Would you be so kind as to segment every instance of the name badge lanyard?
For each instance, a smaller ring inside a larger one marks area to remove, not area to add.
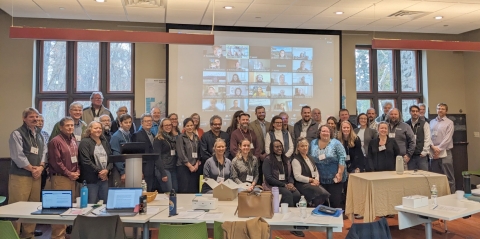
[[[189,139],[189,142],[191,146],[192,150],[192,157],[193,159],[193,154],[197,154],[197,148],[195,147],[194,149],[192,142],[192,140]],[[194,135],[193,137],[193,141],[195,145],[197,145],[197,142]],[[194,158],[196,159],[198,158],[198,154],[197,157]]]
[[[398,126],[396,126],[393,128],[390,127],[390,125],[389,125],[389,129],[390,129],[389,133],[395,133],[396,127]]]
[[[311,173],[311,175],[314,179],[317,177],[313,177],[318,174],[316,174],[317,170],[316,165],[313,163],[312,162],[310,159],[311,158],[306,157],[308,158],[304,158],[304,159],[306,163],[308,159],[308,162],[310,162],[311,167],[312,165],[313,173]]]
[[[251,173],[246,175],[251,175],[253,178],[253,166],[250,162],[250,160],[248,157],[247,160],[246,164],[248,169],[249,169],[250,172]]]
[[[126,135],[128,136],[126,138],[124,132],[126,133],[126,130],[125,132],[122,128],[121,131],[123,137],[126,142],[130,142],[130,135]]]
[[[98,113],[96,113],[94,107],[91,108],[91,109],[94,116],[95,117],[99,117],[100,111],[100,110],[99,108]]]
[[[75,142],[71,147],[66,140],[63,136],[63,134],[61,137],[67,146],[67,147],[69,151],[71,159],[72,157],[76,157],[77,155],[78,150],[77,149],[76,144],[76,140]],[[73,152],[74,152],[73,154],[71,149],[73,145]],[[71,139],[70,142],[72,144]]]
[[[38,149],[38,145],[36,140],[35,137],[33,137],[30,133],[29,135],[29,140],[31,144],[34,148]],[[37,153],[34,154],[38,154],[38,150],[37,149]]]
[[[173,149],[174,150],[176,149],[172,148],[172,145],[168,140],[164,140],[169,144],[170,150],[171,153]],[[172,154],[172,156],[173,156],[173,155]]]
[[[219,177],[222,172],[222,178],[225,179],[225,171],[224,173],[225,167],[225,158],[224,160],[224,164],[222,168],[222,171],[220,171],[220,164],[218,160],[217,158],[217,165],[219,172]]]
[[[250,139],[248,140],[252,141],[249,143],[253,144],[253,139],[250,131],[249,130]],[[240,131],[244,139],[247,139],[243,133],[242,130]]]
[[[286,175],[287,176],[285,171],[285,167],[283,163],[283,159],[281,162],[282,168],[282,169],[281,173],[282,171],[285,176],[284,180],[286,181],[286,177],[287,179]]]

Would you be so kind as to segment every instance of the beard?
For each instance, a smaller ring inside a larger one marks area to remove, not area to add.
[[[390,118],[390,122],[394,124],[395,124],[399,123],[399,119],[394,119]]]
[[[109,131],[110,130],[110,126],[104,126],[104,130],[107,131]]]

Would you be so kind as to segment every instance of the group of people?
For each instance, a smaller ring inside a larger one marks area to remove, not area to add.
[[[333,207],[342,207],[342,196],[349,173],[395,170],[395,157],[401,155],[409,169],[433,170],[447,175],[453,193],[454,187],[452,156],[450,150],[452,146],[453,122],[446,117],[448,106],[442,103],[437,105],[438,116],[430,121],[422,113],[422,105],[410,107],[411,119],[403,123],[400,111],[387,102],[383,106],[383,114],[377,118],[374,108],[357,116],[358,126],[349,121],[349,112],[345,109],[339,110],[339,120],[332,116],[323,122],[320,109],[303,106],[301,110],[301,119],[292,126],[287,113],[282,112],[272,117],[271,122],[266,122],[266,112],[263,106],[256,107],[254,122],[249,114],[240,110],[235,113],[226,132],[221,130],[222,118],[216,114],[209,119],[210,130],[205,132],[200,127],[200,116],[195,113],[183,121],[183,128],[179,129],[178,114],[172,113],[162,120],[160,109],[154,108],[140,117],[140,125],[137,129],[125,106],[118,108],[115,120],[108,109],[103,106],[102,92],[94,92],[91,97],[92,105],[84,109],[80,103],[75,102],[70,105],[68,116],[61,119],[50,134],[42,130],[44,120],[35,108],[27,108],[23,113],[23,125],[12,132],[9,142],[12,165],[10,170],[9,203],[20,201],[40,201],[41,176],[47,166],[52,188],[78,192],[79,183],[85,181],[89,191],[88,202],[95,203],[99,200],[107,201],[107,188],[123,186],[125,179],[125,163],[108,163],[108,156],[121,154],[121,145],[128,142],[142,142],[146,144],[145,152],[156,155],[144,160],[142,172],[149,192],[155,190],[166,192],[173,190],[180,193],[212,193],[212,189],[205,182],[199,190],[200,176],[220,182],[230,179],[237,183],[249,183],[249,190],[260,184],[265,191],[277,186],[282,196],[281,202],[293,207],[303,194],[311,207],[326,203]],[[65,233],[65,225],[54,225],[51,238],[61,238]],[[34,224],[23,224],[23,232],[26,237],[33,235]],[[433,159],[429,168],[427,154]],[[14,225],[19,232],[19,223]]]

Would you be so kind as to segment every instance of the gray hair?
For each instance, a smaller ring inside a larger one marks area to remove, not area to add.
[[[83,104],[77,101],[73,102],[72,102],[69,107],[69,111],[70,110],[75,107],[81,107],[79,108],[83,109]]]
[[[28,117],[29,115],[34,113],[39,114],[40,114],[37,109],[36,109],[32,107],[29,107],[25,109],[22,113],[22,115],[24,119]]]
[[[278,115],[280,116],[284,115],[288,116],[288,113],[282,111],[282,113],[281,111]]]
[[[222,122],[221,123],[223,122],[222,118],[218,115],[213,115],[210,119],[210,125],[212,126],[213,125],[213,121],[216,119],[218,119]]]
[[[44,119],[43,115],[42,114],[38,114],[38,117]]]
[[[111,122],[111,119],[109,115],[105,114],[104,114],[100,116],[99,117],[100,122],[102,118],[105,117],[107,117]]]
[[[382,103],[382,107],[386,107],[384,106],[389,105],[392,107],[393,107],[393,105],[390,101],[386,101]]]
[[[153,120],[153,116],[149,113],[145,113],[143,114],[142,114],[140,118],[141,122],[143,122],[144,118],[147,117],[152,118]]]
[[[373,108],[368,108],[366,112],[368,113],[368,111],[373,110],[375,114],[376,112],[377,111]]]
[[[92,92],[91,97],[90,95],[90,99],[91,101],[95,94],[96,95],[100,95],[102,99],[104,98],[103,95],[103,93],[99,91],[95,92]]]
[[[120,109],[125,108],[127,111],[128,114],[128,110],[127,106],[121,106],[117,109],[117,113],[118,113]]]

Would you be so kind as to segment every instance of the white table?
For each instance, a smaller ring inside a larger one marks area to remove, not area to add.
[[[33,212],[38,210],[36,209],[41,207],[41,202],[19,202],[3,206],[0,207],[0,218],[17,218],[23,223],[30,223],[53,224],[61,224],[72,225],[74,220],[76,216],[45,215],[31,215],[32,211]],[[122,222],[127,226],[138,227],[142,227],[144,230],[143,238],[148,239],[149,237],[148,222],[150,218],[154,216],[154,214],[149,214],[145,215],[137,215],[133,217],[121,217]]]
[[[461,218],[469,216],[480,212],[480,203],[472,201],[466,199],[458,200],[455,194],[444,196],[437,198],[438,206],[448,206],[461,208],[465,208],[467,209],[459,212],[454,212],[442,210],[433,210],[431,205],[423,207],[417,208],[409,208],[401,205],[394,208],[398,211],[399,230],[415,226],[421,224],[425,223],[425,235],[427,239],[432,239],[432,222],[436,220],[441,219],[446,221],[450,221]]]
[[[230,201],[219,201],[217,209],[211,212],[222,212],[224,216],[220,219],[214,220],[192,219],[181,219],[177,217],[169,217],[169,213],[168,210],[164,210],[159,213],[150,219],[149,223],[150,227],[158,227],[160,223],[196,223],[205,221],[208,224],[213,224],[215,220],[221,222],[228,221],[245,221],[251,218],[240,218],[234,214],[238,204],[237,199]],[[341,232],[343,227],[343,217],[332,217],[331,222],[325,225],[282,221],[283,214],[277,213],[270,219],[264,218],[270,226],[271,230],[301,230],[322,231],[326,231],[328,239],[333,239],[333,232]],[[192,210],[192,199],[196,196],[193,194],[177,194],[177,208],[182,208],[177,210],[177,213],[183,211]],[[156,200],[148,205],[167,205],[165,200]],[[300,209],[294,208],[290,208],[288,210],[297,212]],[[203,197],[212,197],[212,195],[203,195]]]

